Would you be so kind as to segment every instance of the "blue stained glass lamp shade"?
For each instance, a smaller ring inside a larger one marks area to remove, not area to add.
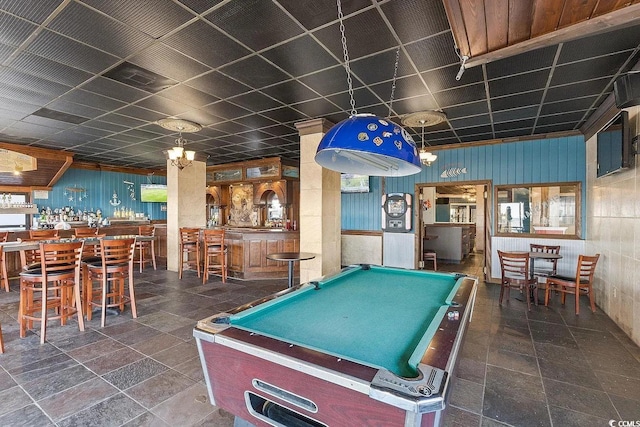
[[[321,140],[316,153],[315,161],[323,167],[337,172],[381,176],[405,176],[421,172],[421,163],[415,143],[409,134],[401,127],[390,121],[371,114],[356,114],[342,121],[331,128]]]

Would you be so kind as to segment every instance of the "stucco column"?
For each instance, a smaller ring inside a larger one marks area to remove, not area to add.
[[[184,227],[206,227],[206,163],[197,161],[181,170],[171,164],[170,160],[167,160],[167,182],[168,190],[167,213],[167,270],[178,271],[179,265],[179,228]]]
[[[331,127],[332,123],[324,119],[315,119],[295,124],[300,136],[300,251],[317,254],[315,259],[300,262],[300,279],[301,283],[316,279],[324,275],[335,273],[341,269],[341,208],[340,173],[323,168],[316,163],[314,159],[319,142],[324,135]]]

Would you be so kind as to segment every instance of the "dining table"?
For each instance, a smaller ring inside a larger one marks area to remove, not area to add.
[[[530,275],[530,279],[535,279],[535,260],[538,259],[551,260],[555,260],[562,259],[562,255],[554,253],[545,252],[539,251],[532,252],[528,252],[530,261],[529,264]],[[535,301],[534,294],[533,296],[534,291],[533,287],[530,287],[528,297],[533,301]],[[521,300],[520,299],[516,297],[517,300]]]

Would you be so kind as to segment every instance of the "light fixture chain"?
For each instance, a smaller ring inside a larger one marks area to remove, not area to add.
[[[348,91],[350,98],[350,104],[351,108],[350,115],[354,117],[357,113],[355,105],[353,86],[349,62],[349,56],[347,46],[347,42],[345,33],[345,29],[343,21],[344,16],[342,11],[341,2],[340,0],[337,0],[337,8],[338,12],[339,26],[341,34],[341,38],[343,50],[344,64],[345,70],[347,75]]]
[[[393,78],[389,106],[389,110],[388,117],[391,117],[392,113],[392,103],[393,103],[396,86],[397,74],[399,61],[400,51],[400,45],[399,45],[396,51],[396,56],[395,61]]]

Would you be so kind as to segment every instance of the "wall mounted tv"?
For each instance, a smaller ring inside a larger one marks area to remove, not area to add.
[[[365,193],[370,191],[369,180],[369,175],[347,174],[341,174],[341,192],[346,193]]]
[[[167,185],[163,184],[141,184],[140,191],[140,196],[141,202],[154,202],[167,203]]]
[[[602,177],[622,170],[633,166],[635,153],[633,148],[630,131],[628,112],[623,110],[597,134],[597,177]]]

